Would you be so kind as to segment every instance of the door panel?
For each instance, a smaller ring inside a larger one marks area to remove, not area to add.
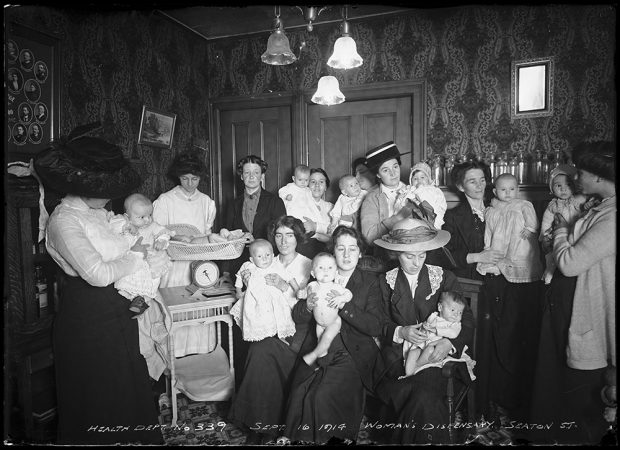
[[[395,141],[401,153],[408,153],[401,157],[401,180],[407,182],[413,154],[412,143],[412,97],[405,96],[392,98],[348,101],[342,104],[328,107],[313,104],[308,106],[307,134],[308,138],[308,159],[310,167],[320,167],[326,170],[332,182],[326,193],[326,200],[334,202],[340,194],[338,183],[340,176],[352,173],[351,164],[353,160],[364,155],[370,149],[390,140]]]
[[[267,162],[268,168],[265,178],[265,189],[274,193],[290,179],[290,173],[293,159],[292,150],[291,115],[291,107],[287,105],[263,108],[248,108],[233,110],[225,110],[220,112],[219,132],[220,138],[220,171],[222,175],[219,181],[218,208],[218,217],[224,217],[225,210],[231,200],[241,193],[243,189],[243,184],[236,172],[237,162],[246,156],[252,154],[260,157]]]

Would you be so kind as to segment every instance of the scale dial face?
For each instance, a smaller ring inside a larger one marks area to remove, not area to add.
[[[202,288],[207,288],[213,286],[219,280],[219,268],[213,261],[193,261],[191,265],[192,282]]]

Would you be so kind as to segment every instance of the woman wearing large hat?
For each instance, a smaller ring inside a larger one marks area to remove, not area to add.
[[[140,240],[132,247],[111,229],[108,220],[110,214],[104,207],[109,201],[132,193],[141,183],[140,177],[123,156],[121,148],[98,138],[82,136],[73,139],[71,135],[37,154],[33,165],[45,188],[65,195],[50,217],[46,232],[46,249],[63,272],[60,278],[60,306],[54,322],[53,343],[56,373],[58,416],[58,443],[70,444],[141,443],[162,443],[161,431],[141,431],[159,422],[144,356],[140,354],[137,322],[132,320],[127,301],[114,287],[115,281],[137,270],[146,252]]]
[[[376,245],[397,255],[399,266],[387,272],[380,280],[384,313],[387,319],[382,330],[382,351],[387,371],[376,387],[377,395],[395,410],[398,424],[417,423],[416,427],[404,427],[395,430],[392,443],[409,444],[413,443],[436,444],[450,443],[448,431],[449,415],[445,400],[447,379],[441,376],[441,368],[430,367],[406,378],[398,378],[405,374],[403,360],[403,342],[407,341],[416,344],[424,342],[428,338],[421,325],[437,308],[439,297],[443,291],[462,291],[454,273],[437,266],[425,264],[427,252],[443,247],[450,239],[450,233],[437,229],[428,221],[408,217],[396,223],[389,232],[374,241]],[[450,354],[458,358],[466,344],[471,349],[475,325],[471,309],[466,305],[461,322],[462,330],[456,339],[441,338],[430,358],[430,362],[440,362]],[[433,430],[421,430],[421,424],[434,424]]]

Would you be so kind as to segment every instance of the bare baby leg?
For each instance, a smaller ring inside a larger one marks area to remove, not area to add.
[[[303,356],[303,359],[309,366],[315,363],[317,359],[326,355],[333,340],[339,333],[341,328],[341,318],[337,316],[333,322],[325,327],[317,324],[317,331],[318,343],[315,349],[311,352]]]

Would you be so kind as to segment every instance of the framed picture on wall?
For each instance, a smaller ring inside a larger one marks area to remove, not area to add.
[[[26,26],[17,22],[10,21],[6,28],[7,39],[5,43],[5,66],[6,70],[5,91],[5,136],[5,151],[10,155],[10,159],[27,159],[47,147],[51,141],[59,137],[60,127],[60,97],[59,93],[60,47],[58,38]]]
[[[172,114],[149,107],[143,106],[138,142],[139,144],[165,148],[171,148],[173,139],[176,119],[176,114]]]
[[[512,62],[511,79],[511,116],[513,119],[518,118],[529,118],[551,116],[553,112],[553,81],[554,61],[552,56],[547,58],[541,58],[516,61]]]

